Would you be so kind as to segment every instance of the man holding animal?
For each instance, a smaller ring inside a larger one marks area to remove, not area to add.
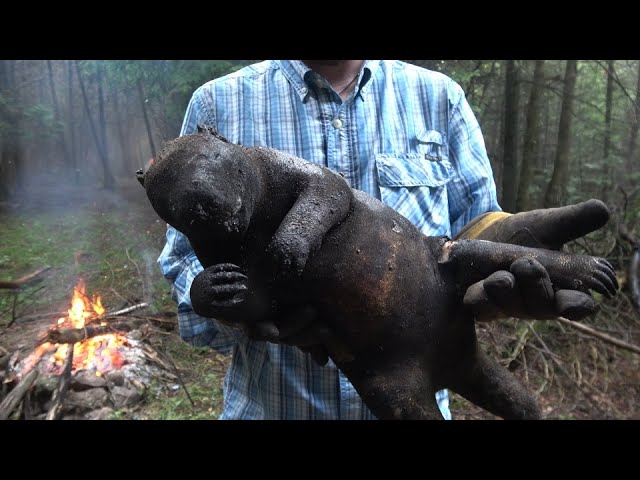
[[[537,247],[558,248],[567,241],[601,227],[607,219],[606,207],[596,201],[554,211],[551,215],[541,212],[511,216],[500,212],[492,174],[480,129],[460,87],[446,76],[398,61],[293,60],[261,62],[203,85],[192,96],[180,135],[195,133],[198,123],[210,126],[235,145],[271,147],[324,166],[342,175],[351,187],[373,195],[408,219],[425,235],[478,238]],[[244,331],[194,314],[190,290],[194,279],[203,269],[186,236],[169,226],[166,245],[159,259],[164,275],[173,283],[173,293],[177,303],[181,337],[193,345],[207,345],[234,356],[226,378],[223,418],[262,419],[375,419],[345,376],[330,359],[328,363],[321,344],[329,334],[326,324],[320,324],[313,309],[301,308],[272,325],[247,325]],[[489,318],[497,312],[527,318],[552,318],[559,315],[579,319],[595,311],[597,305],[586,292],[575,290],[554,291],[545,268],[534,260],[525,264],[515,261],[509,272],[499,271],[469,287],[463,302],[481,318]],[[443,418],[450,418],[447,393],[444,389],[435,395]],[[233,276],[240,272],[224,271],[224,275]]]

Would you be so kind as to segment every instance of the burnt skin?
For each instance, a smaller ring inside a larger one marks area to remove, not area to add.
[[[198,134],[181,137],[166,144],[153,165],[141,178],[151,204],[162,219],[187,235],[204,268],[192,284],[191,297],[195,313],[227,322],[249,322],[267,338],[277,335],[278,319],[309,305],[318,311],[318,319],[332,330],[324,345],[333,361],[345,373],[372,412],[380,419],[441,419],[434,392],[447,387],[502,418],[532,419],[541,417],[534,397],[507,371],[478,348],[473,317],[462,308],[461,293],[474,282],[521,259],[524,269],[528,258],[535,258],[546,267],[555,286],[597,291],[610,296],[617,289],[614,270],[603,259],[478,240],[452,241],[442,237],[426,237],[402,215],[366,194],[351,189],[339,175],[295,157],[268,148],[247,148],[232,144],[206,128]],[[526,218],[519,216],[517,229],[526,228]],[[557,221],[557,214],[546,217]]]

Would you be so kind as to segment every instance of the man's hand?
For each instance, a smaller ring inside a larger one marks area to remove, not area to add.
[[[549,319],[561,316],[577,321],[596,312],[599,306],[589,294],[574,290],[554,290],[545,268],[534,259],[519,259],[512,264],[509,271],[498,271],[468,288],[464,298],[464,304],[472,309],[478,321],[493,320],[506,315],[520,318]],[[605,204],[598,200],[591,200],[579,204],[551,209],[542,209],[513,215],[502,213],[489,213],[475,219],[460,232],[456,238],[474,238],[533,247],[560,250],[565,243],[600,228],[608,221],[609,211]]]
[[[244,323],[240,325],[247,337],[253,340],[265,341],[296,346],[306,353],[310,353],[314,361],[323,366],[328,362],[328,353],[323,345],[330,337],[331,333],[328,327],[318,322],[316,309],[311,306],[306,305],[283,312],[279,312],[277,316],[277,324],[269,320],[258,323]]]

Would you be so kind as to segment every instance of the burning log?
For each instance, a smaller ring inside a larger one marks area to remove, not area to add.
[[[73,359],[74,349],[72,345],[67,347],[67,353],[64,364],[58,387],[54,393],[52,399],[52,404],[46,416],[46,420],[54,420],[58,419],[62,411],[62,408],[70,382]]]
[[[17,385],[5,398],[0,405],[0,420],[6,420],[25,395],[29,390],[39,375],[39,372],[37,368],[33,368]]]
[[[11,289],[16,290],[22,288],[39,279],[39,277],[52,267],[46,266],[30,274],[24,276],[14,281],[4,281],[0,280],[0,289]]]
[[[117,332],[127,332],[139,327],[145,321],[141,319],[129,319],[129,320],[97,324],[89,324],[81,328],[67,328],[50,330],[46,332],[46,336],[43,338],[41,343],[47,342],[61,344],[73,344],[100,335]]]

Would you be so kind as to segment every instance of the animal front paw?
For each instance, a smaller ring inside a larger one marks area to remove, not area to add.
[[[548,270],[552,280],[556,288],[577,290],[587,293],[592,290],[610,298],[614,295],[618,289],[618,283],[616,277],[615,270],[608,261],[603,258],[584,255],[564,255],[553,264],[548,266]]]
[[[248,278],[240,272],[240,267],[229,263],[217,264],[207,268],[198,274],[192,284],[190,292],[193,307],[195,312],[199,315],[212,318],[217,316],[221,310],[228,309],[240,303],[245,299],[248,289]]]
[[[600,257],[580,256],[586,267],[577,270],[574,281],[577,290],[591,289],[609,298],[616,294],[619,287],[614,269],[608,261]]]

